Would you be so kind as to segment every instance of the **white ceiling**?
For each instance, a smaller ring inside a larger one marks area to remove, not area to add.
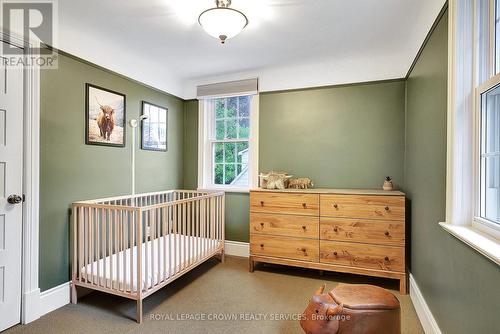
[[[194,98],[196,85],[218,81],[259,76],[261,90],[265,91],[309,87],[404,77],[445,0],[233,0],[233,8],[240,9],[249,17],[249,26],[240,34],[223,45],[205,33],[196,21],[200,11],[214,6],[214,0],[59,0],[58,48],[92,62],[182,98]]]

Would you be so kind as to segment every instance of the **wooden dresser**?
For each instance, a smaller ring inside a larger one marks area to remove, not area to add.
[[[322,189],[296,190],[267,190],[259,189],[250,191],[250,271],[253,271],[255,262],[270,263],[396,279],[400,280],[400,294],[406,294],[406,283],[407,279],[405,257],[405,193],[394,191]]]

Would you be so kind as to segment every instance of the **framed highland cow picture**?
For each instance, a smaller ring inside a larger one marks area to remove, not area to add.
[[[86,126],[85,133],[86,138],[85,141],[87,145],[98,145],[120,147],[125,147],[126,117],[126,96],[120,93],[87,83],[86,82],[85,111]]]
[[[142,115],[148,116],[142,121],[141,148],[145,150],[166,152],[167,150],[168,109],[142,100]]]

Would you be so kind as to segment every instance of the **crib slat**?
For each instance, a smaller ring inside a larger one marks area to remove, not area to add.
[[[187,261],[186,254],[187,252],[186,247],[187,243],[186,236],[186,203],[182,203],[181,205],[182,211],[182,242],[183,246],[181,251],[182,255],[182,269],[185,270]]]
[[[103,286],[107,288],[107,263],[108,263],[106,247],[107,235],[107,227],[106,210],[102,208],[102,231],[103,229],[102,242],[103,262]]]
[[[122,274],[122,291],[125,292],[126,290],[126,285],[127,273],[126,269],[127,261],[126,255],[127,237],[127,230],[128,232],[125,212],[122,210],[120,211],[121,221],[121,235],[122,241],[121,239],[122,259],[122,266],[121,270]]]
[[[153,210],[149,210],[149,220],[150,218],[149,227],[149,235],[151,251],[151,287],[155,286],[154,285],[154,280],[155,274],[154,276],[155,268],[155,260],[154,241],[154,222],[155,218]]]
[[[167,208],[163,207],[161,210],[162,218],[162,226],[163,246],[163,269],[162,276],[163,280],[165,280],[167,275],[166,276],[167,270],[167,251],[168,253],[167,247],[168,227],[168,223],[166,220],[166,212]],[[165,201],[166,196],[163,196]]]
[[[172,210],[172,206],[167,207],[167,223],[168,243],[168,254],[169,258],[168,265],[169,266],[168,271],[168,278],[170,278],[172,274],[172,228],[171,224]]]
[[[192,202],[188,202],[187,205],[188,207],[187,212],[187,219],[186,217],[187,223],[187,235],[188,257],[188,267],[191,266],[191,238],[192,240],[191,233],[191,215],[192,205],[191,207]]]
[[[72,223],[73,233],[73,248],[72,246],[73,253],[72,272],[72,276],[73,292],[75,288],[74,284],[76,283],[76,282],[78,275],[78,260],[77,262],[78,254],[78,211],[77,207],[73,205],[72,208],[72,217],[73,225]],[[74,296],[71,297],[74,298]],[[75,302],[74,299],[73,302]]]
[[[101,209],[96,208],[95,211],[96,231],[95,237],[96,237],[95,243],[96,249],[96,256],[97,276],[97,280],[96,284],[101,287],[101,277],[100,262],[101,258],[100,247],[101,243],[100,236],[101,238],[100,221],[100,211]]]
[[[118,223],[119,218],[117,210],[113,210],[114,218],[113,220],[114,224],[114,249],[115,263],[116,269],[115,267],[116,273],[116,284],[115,282],[116,288],[114,289],[119,290],[120,288],[120,271],[119,250],[120,252],[119,245],[119,235],[120,231],[119,222]]]
[[[83,210],[80,206],[77,210],[78,210],[79,220],[78,226],[79,232],[79,247],[78,258],[79,256],[78,265],[78,270],[79,274],[78,277],[80,282],[82,282],[82,278],[83,274],[81,269],[84,264],[83,253],[84,255],[84,219]]]
[[[139,301],[142,297],[142,211],[138,208],[135,213],[135,218],[136,227],[135,225],[136,233],[137,256],[136,260],[137,266],[137,273],[136,271],[137,279],[136,283],[137,297]]]
[[[149,238],[148,232],[148,228],[149,224],[148,215],[149,211],[144,212],[144,220],[145,220],[144,225],[145,229],[144,232],[144,237],[145,241],[140,240],[142,241],[140,242],[144,242],[145,256],[145,262],[144,260],[145,266],[145,274],[143,278],[143,279],[145,283],[145,287],[146,291],[148,288],[148,284],[149,284],[147,280],[149,271],[149,250],[147,246],[148,244],[148,236]],[[141,247],[142,249],[142,244]]]
[[[130,259],[129,278],[129,284],[128,291],[132,292],[133,280],[134,280],[133,269],[133,263],[134,265],[133,258],[134,260],[133,251],[134,247],[133,238],[133,229],[134,225],[133,224],[134,220],[133,213],[129,212],[128,213],[129,233],[129,255]]]
[[[113,262],[113,241],[112,243],[113,238],[112,237],[113,233],[112,229],[113,229],[111,216],[111,210],[108,210],[108,238],[108,244],[109,250],[108,248],[109,253],[110,265],[110,271],[109,275],[110,275],[109,283],[111,289],[113,289],[113,271],[114,273],[113,267],[114,269]]]
[[[196,226],[197,232],[196,230],[197,239],[196,243],[197,249],[197,262],[200,258],[202,253],[202,246],[201,242],[202,232],[202,204],[201,200],[198,199],[196,202],[197,208],[197,219]]]
[[[161,280],[161,258],[162,260],[161,243],[162,239],[161,238],[161,209],[154,209],[156,219],[155,222],[155,233],[157,240],[157,284],[160,284]],[[162,200],[161,199],[159,195],[158,197],[158,201]]]
[[[114,251],[116,255],[116,290],[121,290],[121,271],[120,250],[121,252],[120,245],[120,240],[121,228],[119,210],[114,210],[114,214],[115,232],[114,230],[115,244]]]
[[[91,282],[92,284],[96,284],[95,280],[94,279],[94,263],[96,263],[96,253],[95,249],[96,244],[95,239],[96,230],[95,227],[96,219],[94,215],[95,211],[95,209],[94,208],[90,208],[89,213],[90,211],[90,217],[91,237]]]
[[[174,217],[173,219],[174,237],[174,246],[173,251],[174,263],[173,274],[175,275],[177,272],[178,267],[177,269],[178,250],[177,246],[178,228],[178,219],[177,221],[178,213],[178,204],[176,204],[173,209],[173,213]],[[176,195],[174,195],[175,199]]]

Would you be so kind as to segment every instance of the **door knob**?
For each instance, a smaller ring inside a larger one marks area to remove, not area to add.
[[[11,195],[7,198],[7,202],[10,204],[14,204],[12,205],[18,204],[22,202],[23,202],[23,197],[22,197],[18,195]]]

